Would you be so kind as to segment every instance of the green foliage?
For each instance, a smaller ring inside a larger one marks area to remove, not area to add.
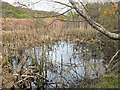
[[[79,19],[79,16],[76,12],[72,11],[70,12],[68,12],[67,15],[67,19]]]
[[[96,83],[95,87],[98,88],[118,88],[118,77],[119,76],[115,75],[115,73],[112,73],[108,74],[100,78],[100,83]]]
[[[115,6],[108,2],[104,3],[87,3],[85,6],[87,10],[88,11],[85,11],[87,15],[91,17],[92,19],[93,20],[100,24],[105,28],[111,31],[111,32],[115,32],[113,31],[117,28],[118,14],[117,16],[115,9],[117,8]],[[83,19],[81,18],[80,18],[78,14],[76,12],[72,11],[70,12],[68,12],[67,15],[67,19],[76,19],[74,20]]]
[[[39,17],[52,16],[60,13],[51,12],[43,11],[41,11],[33,10],[25,8],[23,8],[20,6],[13,6],[6,2],[2,2],[2,12],[3,16],[9,17],[10,19],[10,17],[17,18],[30,18],[34,16]],[[57,18],[64,18],[64,16],[62,15]]]
[[[30,17],[26,14],[23,14],[22,13],[21,18],[27,18]]]
[[[16,18],[20,18],[21,16],[19,15],[21,14],[15,13],[14,17]]]
[[[46,14],[51,15],[55,12],[49,13],[51,12],[41,11],[33,10],[25,8],[23,8],[20,6],[13,6],[6,2],[3,2],[2,0],[2,12],[3,16],[17,18],[29,18],[33,16],[31,15],[38,16],[46,16]]]
[[[19,18],[26,18],[30,17],[30,13],[26,12],[29,10],[25,9],[21,8],[23,7],[15,7],[6,2],[2,2],[2,12],[3,16],[9,17],[10,19],[10,17]]]
[[[109,15],[109,12],[106,16],[106,14],[101,15],[99,19],[100,20],[100,24],[104,27],[110,30],[115,30],[117,27],[117,22],[118,18],[117,14],[113,14],[113,13],[112,11]]]
[[[9,10],[3,9],[3,12],[5,15],[6,16],[10,18],[10,17],[19,18],[28,18],[29,16],[30,15],[19,13],[21,12],[18,13],[14,10]]]
[[[107,29],[114,32],[113,29],[114,31],[117,27],[118,16],[117,15],[115,12],[115,6],[108,2],[104,3],[100,3],[102,4],[97,3],[93,3],[89,4],[86,5],[87,8],[89,13],[87,14],[90,15],[91,18],[100,24]]]
[[[16,12],[12,10],[6,10],[5,13],[6,15],[13,14]]]

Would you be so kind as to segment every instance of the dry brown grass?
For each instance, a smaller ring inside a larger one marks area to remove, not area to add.
[[[3,61],[3,75],[5,76],[3,82],[4,80],[4,85],[7,85],[8,84],[5,78],[6,77],[7,77],[9,81],[9,78],[6,76],[12,76],[11,73],[7,72],[8,75],[5,74],[5,71],[8,70],[12,70],[9,68],[6,69],[6,66],[9,67],[9,65],[8,58],[13,56],[14,52],[17,52],[17,57],[21,58],[22,55],[25,54],[25,49],[28,48],[35,48],[35,46],[39,46],[41,45],[53,43],[59,41],[70,41],[80,43],[82,41],[86,43],[92,42],[96,42],[100,44],[103,43],[103,42],[99,40],[100,35],[94,29],[88,30],[72,29],[55,29],[41,28],[37,28],[33,26],[31,29],[31,24],[26,22],[26,23],[23,23],[23,26],[20,27],[22,28],[17,28],[24,20],[20,20],[18,24],[18,26],[17,27],[14,23],[11,24],[16,26],[15,27],[11,26],[11,27],[15,29],[11,29],[9,26],[11,25],[7,25],[10,23],[5,24],[6,30],[2,30],[2,41],[3,45],[2,49]],[[25,25],[25,27],[27,23],[29,27],[23,28],[22,27]],[[44,64],[44,62],[41,62],[41,64]],[[13,82],[12,79],[11,82]],[[97,43],[92,43],[95,44]],[[14,78],[13,76],[12,78]],[[5,87],[7,86],[3,86]],[[84,40],[86,41],[83,41]]]

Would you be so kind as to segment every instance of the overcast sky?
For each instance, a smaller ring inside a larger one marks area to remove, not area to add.
[[[32,5],[31,9],[37,10],[50,11],[62,12],[68,9],[63,6],[59,4],[52,3],[45,0],[41,0],[42,1],[37,4]],[[27,4],[28,2],[29,1],[36,2],[41,1],[39,0],[20,0],[18,1],[20,2],[23,3]],[[1,0],[7,2],[13,5],[14,5],[14,2],[18,0]],[[55,0],[53,1],[58,1],[68,4],[68,0]],[[62,8],[62,9],[61,10],[61,8]]]
[[[31,9],[37,10],[50,11],[63,12],[67,10],[68,9],[63,6],[59,4],[51,3],[46,0],[41,0],[42,1],[37,4],[33,5],[32,5]],[[33,1],[31,2],[36,2],[41,1],[39,0],[1,0],[7,2],[13,5],[15,1],[19,1],[19,2],[27,4],[27,3]],[[69,0],[55,0],[53,1],[58,1],[68,4],[69,2]],[[82,1],[91,1],[89,2],[98,1],[107,1],[105,0],[79,0]],[[120,1],[120,0],[106,0],[109,1],[118,1],[116,2]],[[50,1],[51,0],[49,0],[49,1]]]

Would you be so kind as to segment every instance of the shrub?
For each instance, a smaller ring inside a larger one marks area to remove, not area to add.
[[[26,18],[30,17],[26,14],[22,14],[21,16],[20,14],[21,18]]]

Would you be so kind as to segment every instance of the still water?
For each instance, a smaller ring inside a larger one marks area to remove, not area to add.
[[[59,87],[62,87],[63,84],[64,86],[65,87],[69,87],[70,83],[75,84],[78,80],[89,79],[97,78],[98,77],[105,74],[105,72],[106,64],[103,63],[104,59],[103,60],[104,54],[99,49],[95,51],[94,48],[96,47],[89,45],[90,46],[86,46],[83,44],[77,44],[70,42],[61,41],[59,42],[49,44],[45,44],[42,46],[37,46],[34,48],[28,49],[27,48],[25,52],[29,54],[29,59],[25,65],[24,68],[27,68],[31,66],[38,66],[38,72],[45,76],[49,81],[47,86],[50,87],[56,87],[56,81]],[[15,62],[13,62],[13,65],[14,69],[19,68],[19,65]],[[43,71],[41,73],[41,65],[43,65],[42,68]],[[34,87],[36,86],[33,81],[33,85]],[[25,59],[25,56],[24,57]]]

